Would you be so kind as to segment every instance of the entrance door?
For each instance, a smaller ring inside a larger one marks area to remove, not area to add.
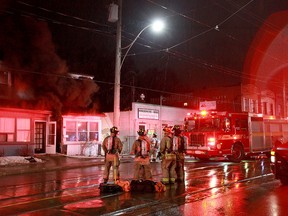
[[[47,140],[46,153],[51,154],[55,154],[56,152],[56,122],[49,122],[48,125],[48,133]]]
[[[34,137],[35,149],[35,153],[45,153],[46,141],[46,122],[35,122],[35,132]]]

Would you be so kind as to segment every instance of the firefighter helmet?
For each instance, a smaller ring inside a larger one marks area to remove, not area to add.
[[[171,127],[164,127],[163,130],[165,133],[172,133]]]
[[[114,127],[110,128],[110,132],[113,133],[117,134],[119,131],[117,127],[116,126],[112,126]]]
[[[139,129],[137,132],[139,136],[145,136],[146,135],[146,131],[143,129]]]
[[[175,135],[179,135],[181,133],[181,129],[179,125],[174,125],[173,129],[171,130],[173,131]]]

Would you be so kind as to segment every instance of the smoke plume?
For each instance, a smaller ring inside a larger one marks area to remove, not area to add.
[[[56,52],[55,46],[52,41],[52,35],[46,22],[30,17],[26,17],[14,14],[1,14],[0,21],[1,28],[0,35],[0,50],[1,70],[9,71],[12,75],[12,86],[13,92],[10,97],[14,99],[6,104],[24,108],[32,108],[53,110],[59,112],[76,111],[87,112],[97,112],[97,105],[93,100],[93,95],[99,90],[97,85],[92,79],[74,79],[69,76],[69,71],[65,61],[61,59]]]

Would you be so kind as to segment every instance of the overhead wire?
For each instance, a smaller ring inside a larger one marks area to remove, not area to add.
[[[30,7],[40,9],[40,10],[55,14],[65,17],[74,19],[80,21],[84,22],[89,23],[100,26],[105,27],[111,28],[111,26],[101,23],[90,20],[84,19],[80,17],[76,16],[69,15],[64,13],[52,10],[39,6],[32,5],[22,1],[16,1],[20,4]]]
[[[239,17],[239,18],[244,20],[257,27],[260,25],[258,24],[262,24],[262,28],[265,27],[265,33],[272,34],[272,35],[276,33],[275,32],[278,34],[282,29],[278,28],[280,27],[258,16],[254,13],[251,12],[245,8],[243,11],[246,15],[244,18],[240,16]],[[283,62],[282,60],[277,57],[274,56],[269,53],[265,52],[265,51],[260,49],[259,47],[255,47],[255,45],[251,44],[250,47],[250,49],[252,49],[260,53],[264,56],[266,56],[273,60],[283,64],[286,64],[286,61]],[[239,4],[232,0],[230,0],[231,4],[235,7],[239,7]],[[281,83],[284,81],[279,81],[275,80],[277,81],[270,81],[276,85],[280,82]],[[228,11],[230,11],[230,10],[221,5],[218,4],[219,6]],[[252,76],[252,77],[249,78],[252,79],[255,81],[257,81],[257,79],[253,78],[253,75],[249,75]],[[266,77],[260,76],[260,80],[261,80]],[[247,17],[251,17],[249,18],[252,19],[252,23],[250,20],[249,21]],[[254,22],[255,19],[258,23],[256,25]],[[244,77],[245,76],[245,72],[243,71],[242,73]]]
[[[189,19],[189,20],[205,26],[207,27],[208,25],[201,22],[197,20],[193,19],[188,16],[169,9],[167,7],[161,6],[161,5],[150,0],[145,0],[147,1],[157,5],[174,13],[182,16],[185,18]],[[44,17],[40,17],[40,18],[45,20],[45,19],[56,24],[59,24],[77,28],[91,31],[91,28],[84,27],[80,27],[76,25],[69,24]],[[229,69],[218,66],[214,64],[213,63],[213,68],[226,73],[227,74],[232,74],[232,75],[240,77],[241,73],[237,71],[232,72],[233,70],[229,68]],[[60,12],[54,12],[54,13],[67,17],[70,17],[76,20],[87,22],[98,25],[99,23],[73,16],[68,15]],[[249,4],[255,0],[251,0],[246,4],[239,9],[224,20],[219,23],[218,26],[224,23],[230,19],[233,16],[238,13]],[[175,56],[180,56],[179,53],[171,52],[169,49],[175,48],[177,44],[176,44],[168,48],[151,51],[154,52],[166,52]],[[206,31],[203,32],[186,40],[186,42],[202,35],[209,32],[210,31],[214,30],[217,25],[214,28],[212,27]],[[210,64],[202,60],[201,64],[205,67],[210,67],[210,69],[212,64]],[[31,13],[23,13],[29,16],[39,16]],[[182,54],[181,58],[191,59],[191,57],[186,56]],[[94,30],[94,32],[107,34],[107,32],[100,31]],[[43,8],[40,7],[41,10],[44,10],[52,13],[53,11]],[[24,4],[27,5],[27,3],[22,3],[24,2],[19,1],[20,4]],[[152,49],[153,47],[145,45],[147,46],[145,47]],[[129,54],[129,56],[137,55],[139,54]],[[185,42],[183,41],[180,43],[182,44]],[[148,52],[146,53],[150,53],[152,52]],[[195,61],[195,57],[193,60]],[[196,64],[200,62],[198,60],[198,62]],[[108,27],[110,26],[105,26]]]
[[[247,6],[253,2],[255,1],[253,0],[251,0],[239,8],[239,4],[237,4],[237,5],[239,9],[238,9],[225,19],[220,22],[216,25],[212,27],[206,24],[203,25],[211,27],[209,29],[202,32],[197,35],[196,35],[170,47],[165,49],[166,51],[175,47],[183,44],[189,41],[205,34],[213,30],[219,30],[219,26],[224,24],[226,22],[231,18],[237,14],[241,11],[243,11]],[[251,74],[244,74],[244,72],[240,73],[242,72],[239,71],[237,76],[256,80],[256,79],[261,82],[262,81],[263,81],[262,77],[254,78],[250,76],[254,76]],[[166,7],[162,6],[159,4],[151,0],[145,0],[151,3],[169,11],[172,11],[175,15],[175,13],[182,17],[187,18],[186,14],[184,17],[182,13],[179,13],[173,10],[170,10]],[[237,39],[233,36],[226,33],[224,34],[229,38],[239,41],[238,39]],[[198,22],[195,23],[202,24],[204,23]],[[270,56],[270,57],[275,58],[274,56]],[[187,19],[191,21],[193,19]],[[210,65],[209,63],[205,65]],[[268,23],[267,20],[266,23]],[[193,21],[195,20],[194,18]]]

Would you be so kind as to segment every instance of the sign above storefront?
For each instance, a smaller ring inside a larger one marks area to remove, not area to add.
[[[216,101],[203,101],[201,102],[200,103],[200,110],[216,110]]]
[[[159,120],[159,110],[153,109],[138,108],[138,118],[141,119],[148,119]]]

